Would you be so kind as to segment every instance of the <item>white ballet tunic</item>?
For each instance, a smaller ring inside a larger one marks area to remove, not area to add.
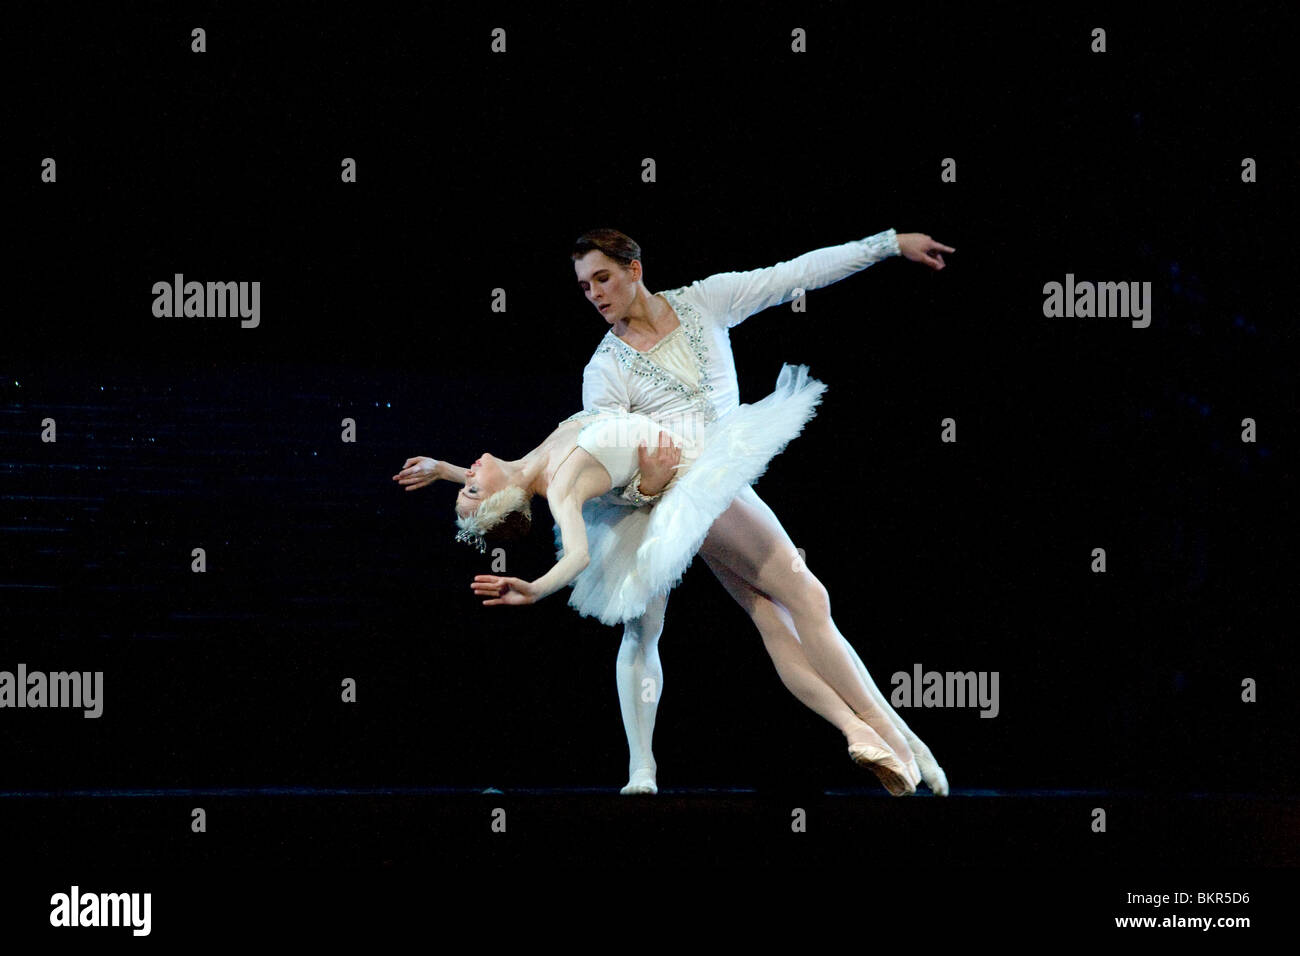
[[[663,426],[692,457],[654,506],[633,507],[622,490],[638,481],[635,446],[616,454],[607,438],[605,453],[615,462],[622,485],[609,465],[614,492],[584,504],[590,563],[574,582],[569,605],[610,625],[641,616],[650,597],[676,586],[717,517],[765,471],[768,464],[814,415],[825,385],[808,377],[807,367],[783,366],[775,392],[758,402],[741,406],[728,331],[756,312],[840,280],[888,256],[900,254],[893,229],[863,239],[813,251],[769,268],[716,274],[685,287],[660,293],[678,315],[681,325],[643,353],[607,332],[583,373],[583,412],[568,420],[591,420],[578,439],[596,445],[598,432],[587,430],[622,415],[649,421],[630,427],[629,434]]]

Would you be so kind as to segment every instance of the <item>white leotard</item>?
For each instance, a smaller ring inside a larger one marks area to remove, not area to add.
[[[624,488],[638,474],[639,466],[638,447],[644,441],[650,449],[658,445],[661,430],[666,431],[674,443],[683,452],[677,474],[684,473],[697,455],[695,443],[659,425],[644,415],[633,413],[616,413],[587,424],[579,434],[575,444],[592,454],[605,468],[609,474],[612,489]]]

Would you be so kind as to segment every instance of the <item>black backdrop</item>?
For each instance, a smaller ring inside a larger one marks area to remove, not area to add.
[[[297,785],[620,786],[627,758],[612,677],[619,631],[576,616],[558,595],[534,608],[479,608],[467,584],[488,562],[452,541],[450,484],[404,495],[389,479],[407,457],[519,456],[580,404],[580,373],[606,326],[577,290],[567,248],[583,229],[612,224],[641,242],[651,292],[896,227],[957,247],[941,273],[895,258],[811,295],[806,317],[773,308],[732,330],[743,401],[767,394],[783,361],[807,363],[831,387],[819,415],[757,485],[830,590],[835,618],[884,688],[900,669],[999,671],[1002,711],[904,710],[960,791],[1022,789],[1293,792],[1295,306],[1288,286],[1296,108],[1271,82],[1295,38],[1278,4],[1235,15],[940,11],[767,4],[682,17],[614,6],[516,14],[497,9],[269,13],[215,3],[47,17],[14,25],[10,44],[23,78],[5,160],[14,248],[3,347],[4,651],[1,668],[105,670],[105,717],[9,711],[0,744],[5,789]],[[661,787],[831,788],[864,784],[835,731],[786,694],[743,615],[700,564],[671,598],[662,649],[667,685],[656,734]],[[261,322],[152,317],[152,284],[180,272],[189,280],[262,282]],[[1043,283],[1077,279],[1152,282],[1153,320],[1044,318]],[[510,573],[540,575],[551,555],[542,503],[533,539],[509,552]],[[358,704],[338,703],[342,678],[358,680]],[[58,160],[57,185],[38,181],[44,156]],[[507,28],[507,54],[488,52],[494,26]],[[191,27],[207,29],[207,53],[189,52]],[[1108,52],[1089,52],[1092,27],[1107,28]],[[807,29],[808,53],[789,52],[793,27]],[[57,419],[57,444],[39,442],[42,418]],[[191,548],[206,548],[208,572],[190,573]],[[939,421],[952,416],[960,441],[940,443]],[[1106,548],[1108,573],[1090,573],[1092,548]],[[1244,156],[1258,160],[1259,182],[1240,182]],[[357,160],[358,183],[340,183],[342,158]],[[1245,677],[1259,681],[1259,703],[1240,702]],[[341,418],[357,420],[358,442],[340,442]],[[1244,417],[1258,421],[1258,443],[1239,441]],[[944,157],[957,160],[957,182],[939,181]],[[657,182],[641,182],[642,158],[655,158]],[[496,287],[507,290],[507,312],[489,309]]]

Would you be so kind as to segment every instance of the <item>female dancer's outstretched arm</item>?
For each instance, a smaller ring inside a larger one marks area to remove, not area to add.
[[[462,485],[466,483],[467,469],[447,462],[423,456],[416,456],[407,459],[404,463],[403,468],[391,478],[404,486],[404,491],[412,491],[426,486],[440,479],[451,480]]]

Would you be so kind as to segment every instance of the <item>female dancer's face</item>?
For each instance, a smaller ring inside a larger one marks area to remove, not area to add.
[[[487,453],[485,453],[466,470],[466,482],[456,499],[456,512],[458,516],[465,517],[476,512],[484,499],[506,487],[508,482],[498,459]]]
[[[637,284],[641,278],[641,264],[635,260],[627,268],[598,250],[591,250],[575,262],[575,272],[579,283],[589,301],[611,325],[625,315],[635,298]]]

